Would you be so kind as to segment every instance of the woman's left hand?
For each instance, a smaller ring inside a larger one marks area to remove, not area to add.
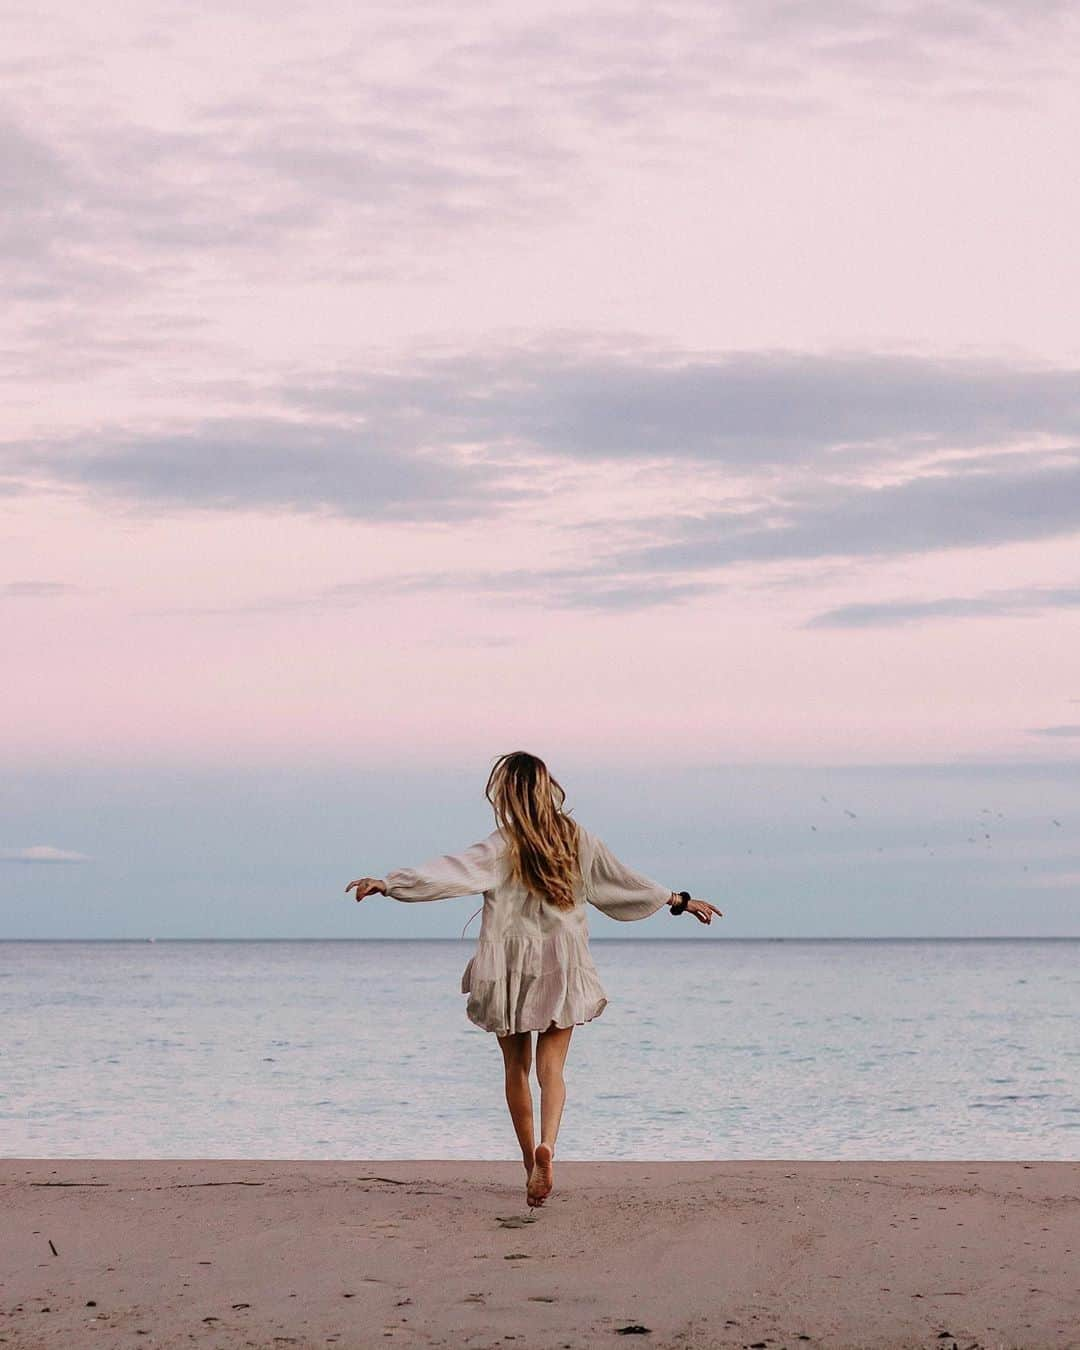
[[[722,917],[722,912],[707,901],[692,899],[688,902],[685,912],[695,914],[699,921],[705,924],[711,923],[713,914]]]
[[[386,894],[386,882],[380,879],[370,878],[361,878],[351,882],[345,887],[346,893],[356,887],[355,899],[359,902],[371,894]]]

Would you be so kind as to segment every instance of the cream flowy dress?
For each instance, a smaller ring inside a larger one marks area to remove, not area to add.
[[[476,894],[484,899],[478,944],[461,977],[461,992],[469,995],[465,1014],[475,1025],[498,1035],[582,1024],[598,1016],[608,1002],[589,949],[586,901],[614,919],[625,921],[644,919],[661,908],[671,896],[671,889],[636,873],[619,861],[599,838],[578,825],[580,876],[575,883],[575,905],[562,910],[508,878],[506,839],[499,828],[460,854],[439,856],[418,867],[396,869],[386,874],[387,895],[403,902],[420,902]]]

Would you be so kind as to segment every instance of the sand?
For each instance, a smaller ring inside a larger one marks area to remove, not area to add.
[[[557,1348],[602,1346],[707,1347],[1080,1347],[1080,1163],[814,1163],[798,1162],[605,1163],[557,1161],[557,1190],[539,1212],[524,1205],[524,1170],[513,1162],[126,1162],[0,1161],[0,1344],[7,1347],[357,1347],[381,1345]]]

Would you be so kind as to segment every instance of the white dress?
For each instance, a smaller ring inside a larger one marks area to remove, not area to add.
[[[589,949],[586,901],[616,920],[640,920],[658,911],[671,896],[671,889],[638,874],[621,863],[597,837],[579,825],[580,876],[574,884],[575,906],[563,910],[507,878],[505,838],[499,828],[460,854],[440,856],[416,868],[398,868],[386,874],[387,895],[400,901],[415,902],[478,894],[485,898],[476,950],[462,974],[461,992],[469,995],[465,1014],[475,1025],[498,1035],[582,1024],[598,1016],[608,1002]]]

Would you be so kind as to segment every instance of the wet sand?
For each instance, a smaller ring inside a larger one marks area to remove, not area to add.
[[[8,1349],[133,1346],[214,1347],[513,1346],[542,1350],[628,1344],[670,1348],[777,1347],[1080,1347],[1080,1163],[556,1162],[556,1191],[539,1211],[525,1206],[523,1167],[513,1162],[125,1162],[0,1160],[0,1345]]]

